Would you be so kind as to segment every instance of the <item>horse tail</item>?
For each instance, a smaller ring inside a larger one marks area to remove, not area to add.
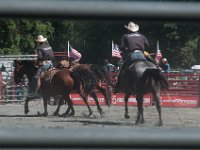
[[[105,76],[106,72],[102,66],[96,64],[92,64],[90,67],[91,71],[93,71],[98,78],[98,79],[103,80]]]
[[[105,101],[108,106],[112,105],[111,104],[111,88],[112,84],[110,80],[109,72],[105,70],[105,68],[103,66],[95,64],[92,64],[90,68],[94,73],[95,74],[96,74],[98,81],[104,82],[107,83],[107,84],[106,88],[102,88],[104,87],[98,85],[98,87],[97,87],[101,93],[105,96]]]
[[[84,92],[84,93],[88,93],[92,90],[93,90],[96,85],[97,87],[97,82],[98,82],[96,77],[94,76],[92,72],[87,70],[88,69],[83,69],[85,70],[79,70],[71,72],[71,77],[74,79],[75,83],[75,89],[80,89],[81,86],[82,88]]]
[[[90,67],[91,71],[93,71],[94,72],[98,79],[98,80],[107,82],[109,85],[111,84],[108,72],[105,70],[103,66],[95,64],[92,64]]]
[[[156,85],[159,83],[161,87],[162,91],[163,89],[167,89],[169,88],[169,84],[167,79],[166,78],[159,69],[155,68],[157,69],[153,68],[153,69],[151,68],[147,68],[149,69],[146,69],[142,77],[142,81],[144,85],[144,87],[152,87],[153,85],[152,79],[154,80]]]

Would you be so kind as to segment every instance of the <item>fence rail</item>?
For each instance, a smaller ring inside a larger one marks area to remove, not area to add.
[[[0,55],[0,61],[6,61],[21,60],[37,60],[37,55]]]
[[[161,102],[162,106],[171,107],[171,106],[176,107],[199,107],[200,87],[200,74],[165,74],[165,75],[169,82],[170,87],[168,91],[162,91],[161,94]],[[28,90],[25,84],[20,86],[15,84],[13,80],[13,72],[6,74],[2,74],[4,73],[0,72],[0,89],[1,87],[0,96],[0,101],[1,103],[6,102],[17,102],[24,101]],[[124,94],[122,93],[113,94],[114,89],[116,81],[118,74],[117,72],[111,72],[110,75],[110,79],[112,83],[112,86],[108,89],[110,94],[108,95],[111,97],[113,106],[114,105],[124,105]],[[71,96],[72,99],[76,105],[84,105],[84,104],[80,97],[77,93],[72,93]],[[144,105],[147,106],[151,106],[153,103],[152,95],[148,94],[144,96]],[[129,98],[129,105],[131,105],[136,106],[137,102],[134,96],[133,96]],[[105,101],[103,96],[99,93],[97,93],[99,100],[99,101],[101,105],[105,105]],[[91,97],[89,101],[90,104],[95,104]],[[107,87],[109,86],[105,84],[107,83],[103,83],[105,87],[109,88]],[[23,59],[27,57],[20,57],[22,56],[18,57],[23,60]],[[13,58],[13,54],[10,58]],[[30,55],[34,57],[36,56],[34,55]],[[9,57],[3,57],[5,58],[9,58]],[[14,68],[10,69],[12,71],[13,69]]]

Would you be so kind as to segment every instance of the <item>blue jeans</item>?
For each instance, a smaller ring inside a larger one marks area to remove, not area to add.
[[[43,63],[43,65],[38,68],[35,78],[38,78],[42,72],[44,72],[48,70],[52,67],[53,67],[53,65],[51,61],[45,61],[47,62]]]
[[[128,56],[126,61],[133,62],[137,60],[146,60],[146,59],[142,51],[138,50],[135,51],[130,53]]]
[[[37,91],[40,86],[39,82],[40,84],[40,77],[41,73],[48,70],[52,67],[53,67],[53,65],[51,61],[45,61],[42,66],[41,65],[37,71],[36,75],[34,76],[32,80],[32,84],[29,90],[29,95],[31,96],[35,96],[37,95]]]

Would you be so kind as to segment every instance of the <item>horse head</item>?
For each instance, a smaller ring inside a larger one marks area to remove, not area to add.
[[[26,75],[27,76],[29,81],[33,79],[32,78],[34,75],[36,71],[36,67],[34,66],[34,62],[32,61],[23,61],[15,60],[14,63],[14,81],[16,84],[20,84],[23,80],[24,79],[24,75]]]
[[[15,60],[14,63],[14,68],[15,66],[14,71],[14,81],[16,84],[20,84],[22,81],[24,74],[24,68],[23,70],[24,67],[21,61],[17,60]]]

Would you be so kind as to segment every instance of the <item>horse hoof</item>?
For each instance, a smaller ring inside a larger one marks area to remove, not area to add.
[[[141,124],[144,124],[145,121],[143,120],[141,120]]]
[[[67,115],[70,117],[76,115],[74,114],[76,113],[72,112]]]
[[[139,121],[137,121],[136,120],[135,125],[138,125],[139,123]]]
[[[64,117],[65,118],[69,116],[65,113],[62,114],[58,116],[60,117]]]
[[[156,126],[163,126],[163,122],[161,122],[163,121],[159,122]]]
[[[25,110],[25,114],[28,114],[29,110]]]
[[[126,119],[129,119],[130,117],[126,112],[124,116]]]
[[[47,113],[43,113],[43,115],[44,117],[48,116],[48,113],[46,112]]]
[[[55,112],[54,111],[53,116],[59,116],[61,115],[57,112]]]
[[[91,118],[93,115],[93,113],[91,113],[87,114],[83,112],[83,116],[86,117]]]
[[[106,113],[102,111],[101,113],[100,111],[100,116],[104,116],[105,114]]]
[[[41,114],[40,112],[36,112],[38,113],[38,117],[39,116],[45,117],[48,116],[48,112],[43,113]]]

